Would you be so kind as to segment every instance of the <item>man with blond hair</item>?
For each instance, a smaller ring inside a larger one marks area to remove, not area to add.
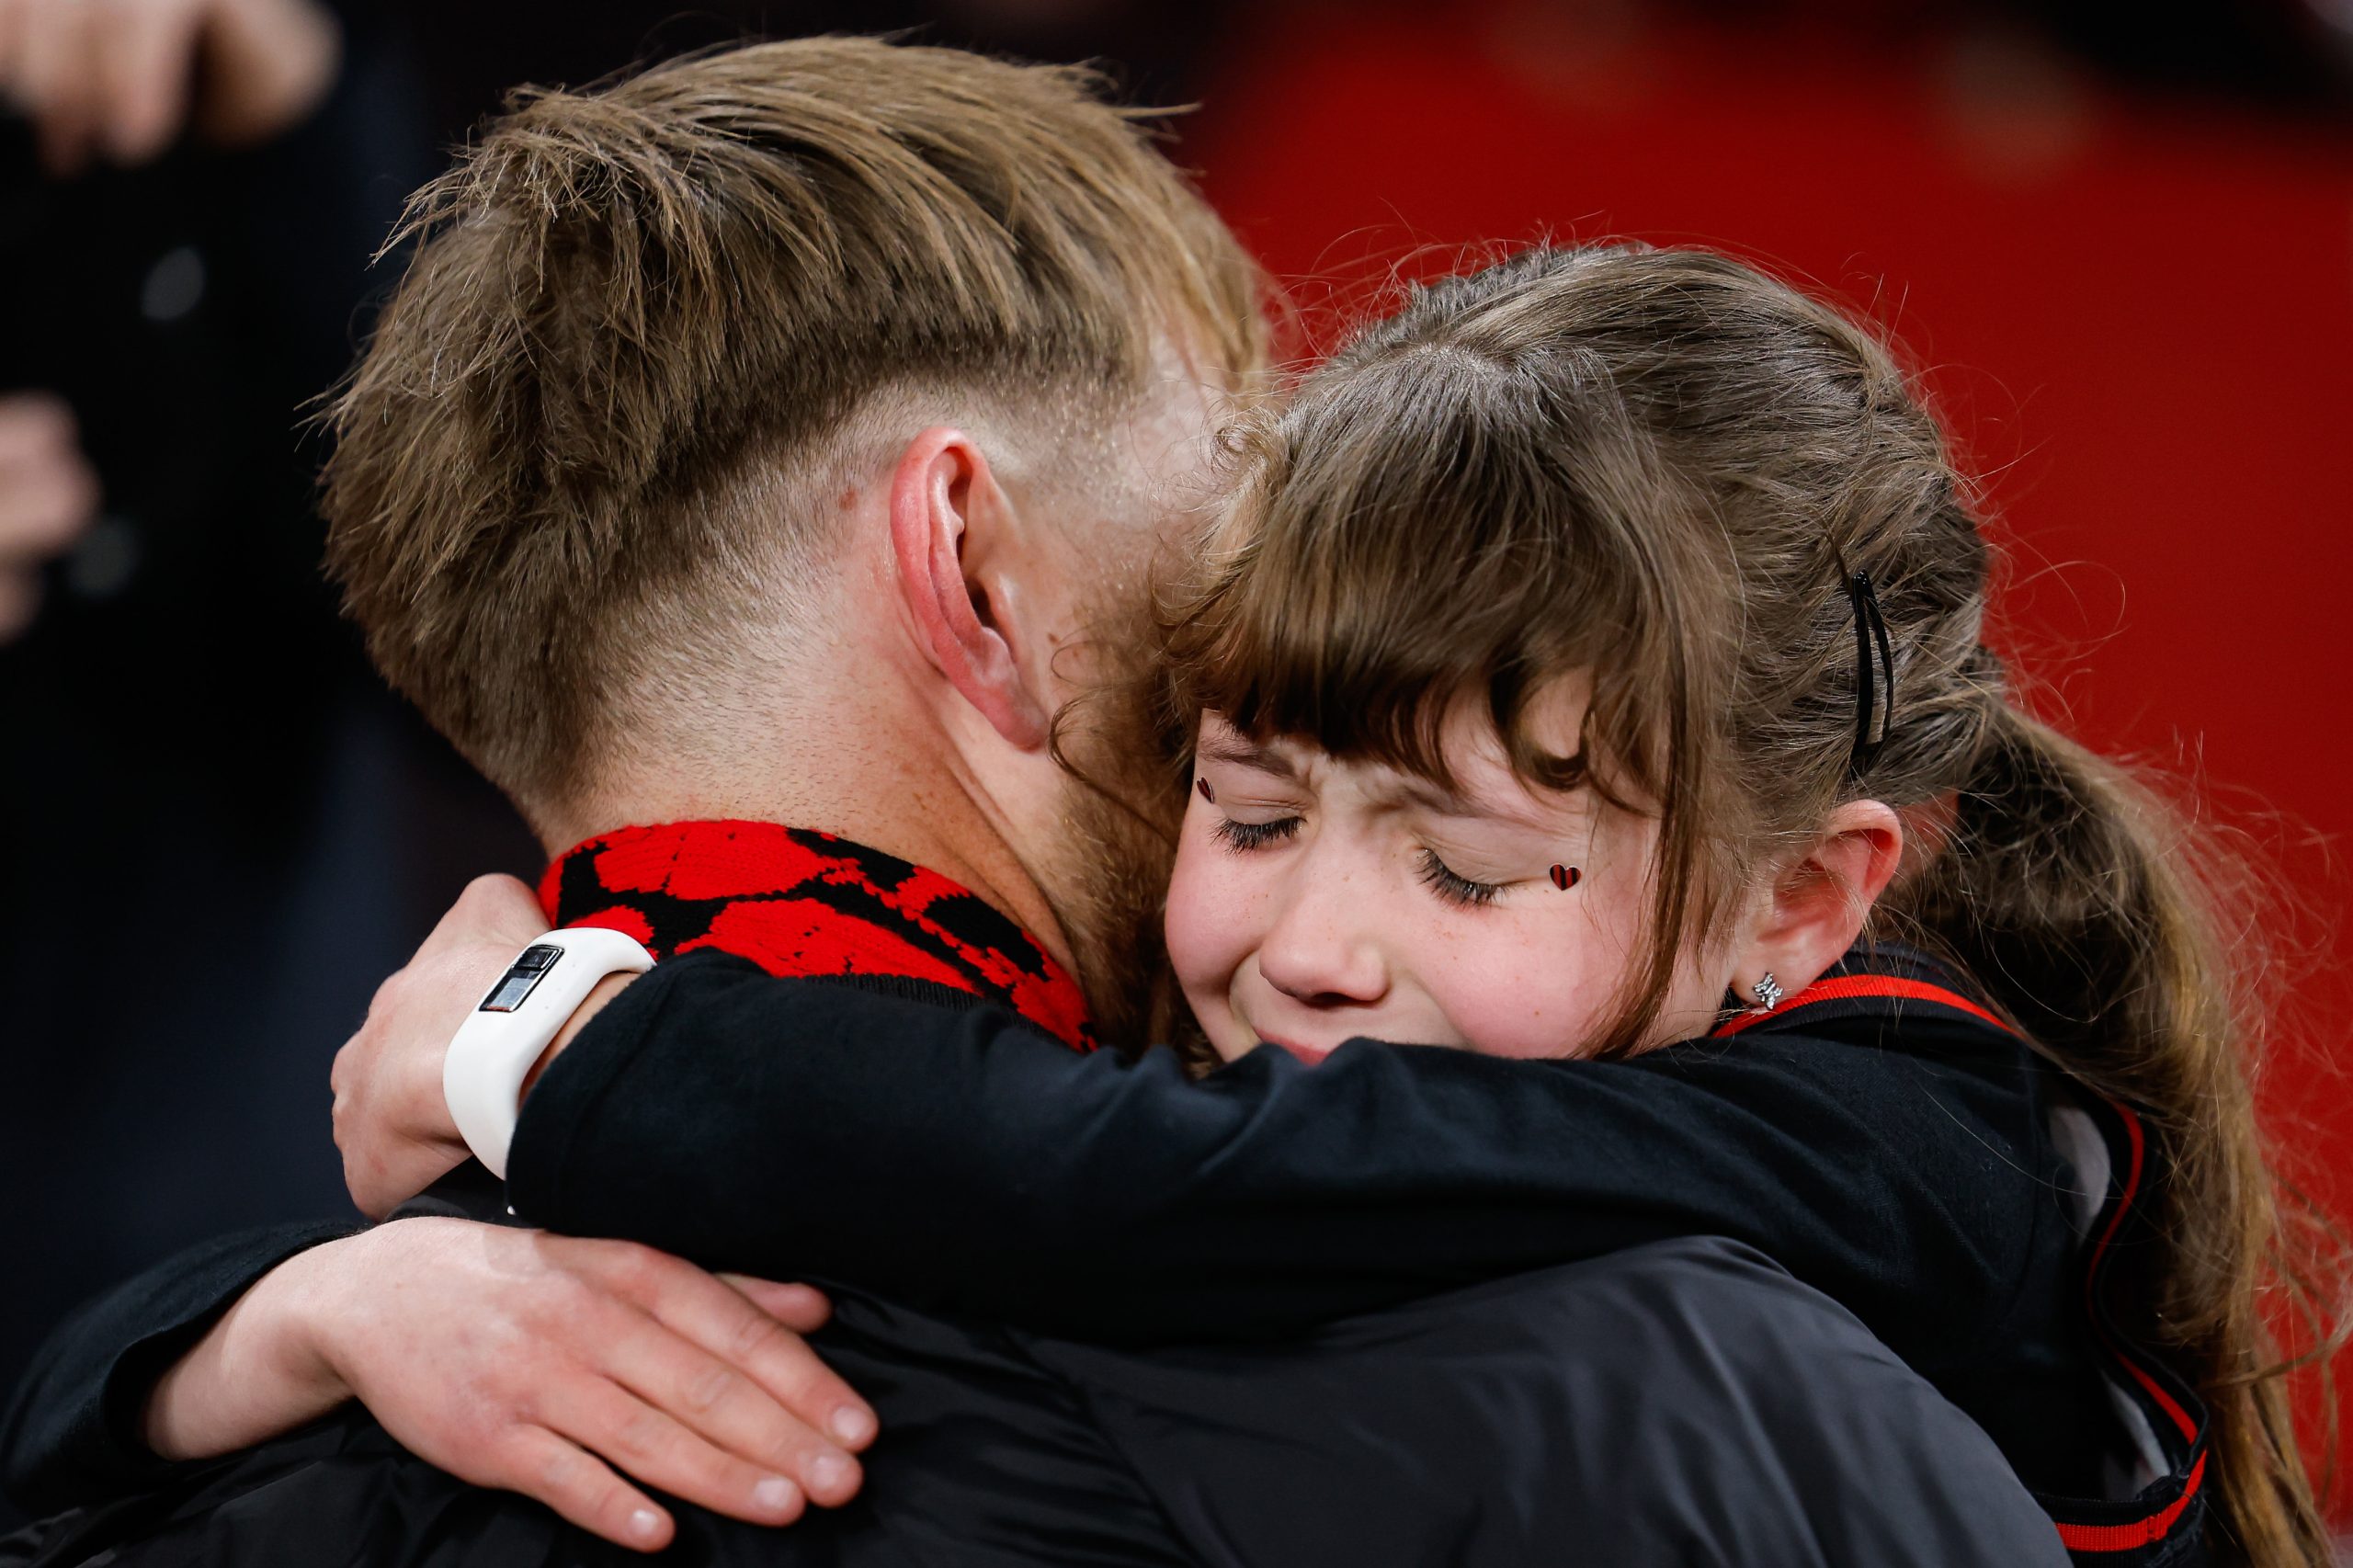
[[[1056,716],[1119,662],[1116,635],[1143,601],[1152,556],[1203,495],[1218,409],[1257,379],[1266,352],[1256,272],[1230,234],[1086,74],[853,40],[756,46],[523,102],[414,208],[416,258],[335,415],[330,559],[380,668],[523,809],[556,858],[537,901],[511,881],[480,883],[381,997],[373,1032],[413,1029],[450,995],[462,1015],[546,921],[628,932],[667,964],[747,964],[946,1009],[1005,1008],[1076,1049],[1140,1039],[1157,855],[1056,763]],[[1123,1353],[936,1313],[861,1291],[720,1276],[642,1248],[504,1225],[504,1193],[472,1165],[399,1203],[450,1164],[449,1149],[370,1139],[371,1105],[417,1091],[394,1051],[356,1050],[337,1082],[355,1195],[394,1222],[237,1237],[130,1283],[63,1330],[8,1418],[8,1473],[28,1505],[74,1511],[41,1538],[63,1562],[603,1562],[596,1537],[710,1562],[1271,1563],[1632,1560],[1669,1540],[1733,1541],[1757,1562],[1906,1562],[1909,1519],[1971,1520],[1975,1562],[2049,1560],[2056,1544],[1987,1441],[1835,1308],[1763,1266],[1699,1249],[1644,1249],[1381,1312],[1289,1346]],[[1628,1477],[1606,1455],[1697,1432],[1723,1446]],[[566,1157],[545,1112],[511,1131],[515,1165]],[[1629,1353],[1628,1324],[1711,1321],[1715,1343],[1655,1335]],[[1108,767],[1108,740],[1070,740]]]

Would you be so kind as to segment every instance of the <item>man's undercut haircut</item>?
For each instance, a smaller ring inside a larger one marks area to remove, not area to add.
[[[324,472],[329,564],[381,669],[486,774],[531,812],[577,798],[600,748],[625,747],[625,695],[651,686],[690,702],[695,671],[733,645],[745,610],[824,602],[814,571],[831,553],[836,438],[858,408],[882,391],[950,389],[997,413],[1113,418],[1165,373],[1164,346],[1175,343],[1210,382],[1246,379],[1266,353],[1259,273],[1185,178],[1155,151],[1143,112],[1114,108],[1086,69],[1017,65],[956,51],[833,38],[761,44],[667,63],[593,92],[524,90],[458,166],[417,194],[397,241],[418,248],[365,357],[328,415],[337,445]]]

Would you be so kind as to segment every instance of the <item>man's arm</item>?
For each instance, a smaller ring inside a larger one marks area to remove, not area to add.
[[[153,1385],[247,1290],[289,1258],[352,1232],[350,1224],[322,1222],[245,1232],[203,1244],[104,1293],[68,1319],[43,1346],[0,1418],[0,1475],[10,1497],[34,1515],[55,1511],[142,1485],[165,1473],[170,1465],[144,1438],[145,1406]]]
[[[299,1426],[357,1396],[407,1449],[466,1481],[528,1493],[589,1530],[642,1551],[668,1543],[669,1514],[614,1471],[730,1516],[773,1526],[791,1522],[808,1499],[837,1506],[859,1488],[858,1467],[847,1453],[873,1437],[873,1415],[800,1337],[823,1324],[828,1303],[808,1287],[725,1279],[631,1244],[569,1238],[455,1219],[415,1218],[349,1234],[347,1226],[282,1227],[208,1244],[123,1285],[69,1321],[46,1348],[5,1420],[6,1472],[10,1494],[35,1513],[95,1502],[165,1478],[174,1462],[211,1458]]]
[[[695,954],[637,980],[586,1025],[527,1099],[510,1157],[509,1195],[520,1215],[561,1230],[628,1236],[722,1264],[835,1278],[1061,1334],[1143,1341],[1278,1334],[1444,1289],[1673,1236],[1718,1234],[1755,1245],[1855,1310],[1918,1366],[1968,1356],[2026,1267],[2019,1205],[2033,1200],[2033,1106],[2023,1063],[1969,1037],[1954,1041],[1958,1066],[1871,1046],[1776,1035],[1675,1048],[1628,1062],[1518,1062],[1452,1051],[1349,1044],[1313,1070],[1263,1051],[1196,1085],[1162,1051],[1136,1062],[1070,1053],[992,1007],[959,1012],[828,983],[770,980],[738,960]]]

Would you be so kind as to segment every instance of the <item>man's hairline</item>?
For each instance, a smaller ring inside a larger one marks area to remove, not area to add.
[[[757,618],[736,620],[718,658],[697,658],[710,646],[673,648],[648,659],[628,687],[603,699],[578,778],[543,801],[518,801],[529,818],[567,814],[584,801],[610,792],[615,775],[598,764],[651,729],[646,687],[663,689],[671,711],[685,688],[733,685],[746,673],[806,670],[808,658],[836,644],[846,596],[826,592],[829,574],[847,569],[857,540],[833,497],[887,479],[909,443],[923,430],[949,425],[970,434],[1001,480],[1048,495],[1063,488],[1066,475],[1125,466],[1054,462],[1080,440],[1109,439],[1154,403],[1156,391],[1172,405],[1183,395],[1164,370],[1182,368],[1198,394],[1200,361],[1172,335],[1157,335],[1151,369],[1125,384],[1077,375],[1028,389],[987,372],[952,378],[902,376],[866,392],[822,433],[785,445],[785,455],[767,458],[748,451],[728,483],[728,505],[756,505],[748,493],[767,486],[810,527],[762,529],[767,546],[748,552],[767,569],[754,571],[778,589],[778,608]],[[1056,417],[1087,410],[1099,414],[1082,435],[1042,428]],[[1119,400],[1108,406],[1086,400],[1108,390]],[[1095,516],[1084,507],[1064,509],[1067,516]]]

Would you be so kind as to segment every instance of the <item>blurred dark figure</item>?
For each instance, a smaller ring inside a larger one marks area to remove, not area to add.
[[[303,405],[344,371],[364,324],[368,263],[410,190],[438,167],[420,91],[381,17],[301,0],[0,0],[0,84],[23,117],[0,127],[0,1187],[17,1196],[0,1236],[0,1384],[12,1383],[40,1335],[78,1298],[222,1225],[347,1210],[328,1124],[327,1066],[371,994],[470,873],[531,867],[537,852],[503,806],[378,687],[322,583]]]

